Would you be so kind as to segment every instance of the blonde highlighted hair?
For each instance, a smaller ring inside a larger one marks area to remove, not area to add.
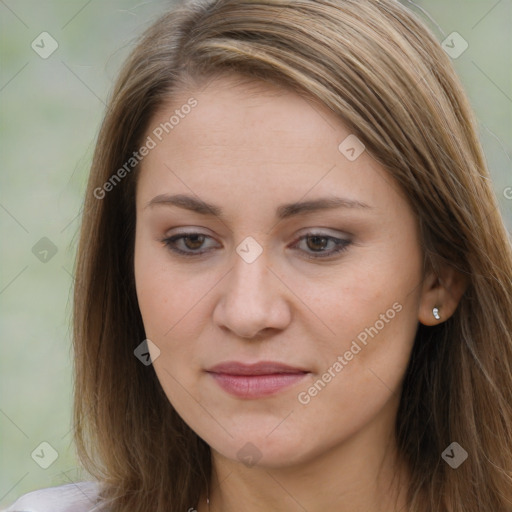
[[[503,512],[512,510],[512,249],[499,209],[478,137],[477,122],[451,62],[430,30],[410,11],[394,0],[222,0],[185,3],[162,16],[145,32],[119,75],[99,134],[87,189],[77,259],[74,313],[75,390],[74,405],[75,437],[79,458],[90,473],[104,483],[103,496],[111,512],[154,512],[183,511],[197,505],[211,475],[210,449],[179,417],[161,388],[153,368],[142,365],[132,353],[145,337],[134,285],[133,261],[137,167],[100,200],[94,194],[139,148],[154,113],[181,89],[225,73],[235,73],[288,88],[326,105],[363,142],[369,152],[401,187],[419,221],[425,268],[435,270],[448,263],[466,276],[469,284],[453,316],[435,327],[419,326],[405,380],[395,428],[399,449],[411,472],[408,510],[416,512]],[[467,460],[454,471],[441,458],[441,453],[455,440],[470,454]]]

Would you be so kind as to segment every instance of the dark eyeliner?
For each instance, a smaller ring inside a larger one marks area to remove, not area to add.
[[[292,247],[294,247],[300,242],[305,239],[313,237],[325,238],[325,239],[336,242],[336,247],[328,252],[305,252],[305,258],[313,260],[326,259],[346,251],[351,244],[351,240],[343,239],[320,233],[310,232],[302,236],[295,242],[294,242]],[[202,233],[190,232],[188,233],[181,233],[168,237],[161,240],[165,247],[174,253],[186,257],[198,257],[213,250],[214,249],[209,249],[197,252],[191,251],[184,251],[176,247],[176,242],[181,239],[185,239],[194,236],[202,236],[206,238],[212,238]]]

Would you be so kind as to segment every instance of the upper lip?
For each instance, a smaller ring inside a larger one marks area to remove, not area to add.
[[[285,373],[308,373],[308,370],[299,367],[295,367],[278,362],[270,361],[263,361],[250,364],[233,361],[228,361],[216,365],[208,369],[207,372],[234,375],[248,376],[253,375],[267,375]]]

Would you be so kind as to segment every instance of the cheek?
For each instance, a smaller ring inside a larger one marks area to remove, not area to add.
[[[343,297],[338,301],[340,308],[331,308],[331,314],[328,320],[337,334],[324,340],[317,348],[318,365],[316,374],[298,392],[294,398],[297,405],[297,417],[306,418],[310,432],[323,431],[325,441],[350,437],[378,416],[389,415],[390,422],[398,404],[401,383],[408,364],[417,326],[417,295],[410,294],[405,279],[401,286],[396,285],[376,294],[373,287],[360,282],[354,287],[349,299]],[[359,298],[364,306],[353,305]],[[374,302],[365,302],[373,294]],[[287,435],[294,435],[290,430]]]
[[[135,244],[134,269],[137,298],[143,321],[145,328],[146,334],[149,339],[159,337],[158,334],[164,329],[163,320],[166,316],[165,313],[169,308],[168,297],[164,292],[168,285],[165,279],[165,275],[164,270],[157,258],[158,254],[152,247],[154,242],[146,240],[137,232]]]
[[[143,235],[137,235],[135,245],[134,271],[137,297],[147,336],[161,340],[167,337],[179,322],[180,328],[186,324],[187,314],[192,311],[206,293],[208,289],[208,279],[202,279],[187,271],[183,271],[183,266],[177,266],[169,257],[167,250],[163,245]]]
[[[324,378],[328,381],[329,393],[322,392],[327,400],[342,398],[346,407],[368,400],[368,395],[380,387],[384,398],[389,389],[396,390],[399,386],[409,360],[418,324],[418,311],[421,288],[421,252],[412,237],[409,243],[394,244],[390,241],[368,251],[365,256],[346,260],[345,264],[321,285],[317,282],[309,282],[309,293],[306,285],[299,293],[308,293],[308,304],[313,304],[318,317],[312,326],[309,338],[314,339],[320,362],[317,378],[330,371]],[[326,335],[318,336],[322,332]]]
[[[199,332],[200,327],[194,319],[202,314],[200,297],[206,293],[198,289],[199,283],[191,283],[191,276],[185,277],[182,273],[171,270],[168,262],[163,262],[148,251],[140,251],[138,259],[135,264],[135,271],[138,300],[146,335],[159,349],[159,355],[152,361],[153,368],[168,400],[187,424],[196,427],[204,421],[200,418],[204,411],[195,397],[200,395],[197,386],[198,357],[202,352],[199,341],[200,337]]]
[[[191,318],[198,314],[197,309],[201,292],[198,288],[199,283],[190,283],[191,275],[176,271],[170,263],[165,249],[151,241],[144,241],[136,236],[134,268],[137,297],[146,335],[161,351],[153,362],[153,367],[166,394],[174,406],[185,408],[191,397],[186,393],[181,393],[177,382],[187,382],[187,389],[191,389],[193,361],[197,350],[193,340],[197,338]]]
[[[338,267],[320,275],[304,279],[298,279],[296,275],[289,274],[286,279],[293,284],[293,290],[312,311],[308,316],[313,319],[318,333],[326,340],[334,340],[334,347],[341,340],[349,341],[362,332],[361,339],[364,343],[365,332],[373,326],[380,332],[390,332],[399,326],[398,331],[393,333],[393,337],[409,339],[409,334],[413,333],[417,319],[417,310],[421,288],[421,255],[412,248],[407,250],[382,244],[356,256],[345,259]],[[402,330],[406,324],[406,331]]]

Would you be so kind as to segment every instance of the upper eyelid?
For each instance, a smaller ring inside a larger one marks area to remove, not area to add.
[[[330,238],[344,240],[353,236],[352,233],[344,232],[345,238],[343,238],[343,235],[332,234],[327,232],[320,231],[320,230],[330,228],[304,228],[308,231],[304,231],[297,235],[296,236],[294,241],[297,241],[307,236],[324,236]],[[188,231],[182,231],[163,236],[163,239],[167,240],[168,239],[175,238],[175,236],[178,240],[180,236],[185,237],[189,235],[194,235],[203,236],[207,238],[215,239],[216,237],[207,233],[200,231],[186,230]]]
[[[309,234],[310,235],[317,235],[335,238],[340,238],[344,236],[348,237],[352,237],[354,233],[327,227],[318,226],[312,227],[302,228],[296,236],[297,239]],[[166,235],[165,238],[169,238],[180,235],[200,235],[215,239],[216,237],[203,230],[206,228],[200,227],[197,231],[193,228],[180,228],[183,230]],[[333,235],[332,231],[336,232]]]

